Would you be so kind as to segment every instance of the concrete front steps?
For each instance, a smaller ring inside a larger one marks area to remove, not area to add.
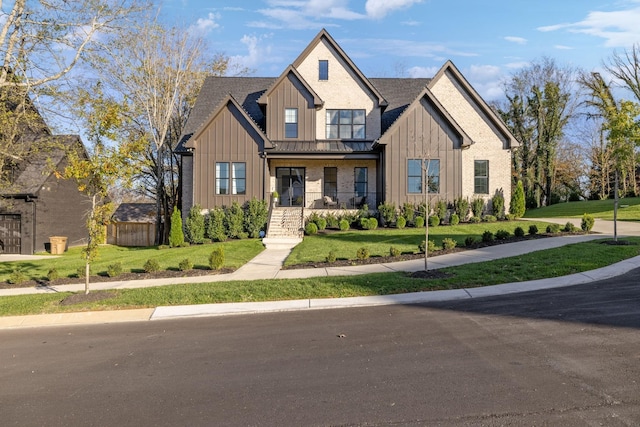
[[[303,208],[276,208],[272,209],[266,236],[262,241],[266,248],[271,249],[290,249],[302,241],[304,230]]]

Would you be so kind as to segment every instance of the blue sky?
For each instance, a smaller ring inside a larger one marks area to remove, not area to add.
[[[640,0],[346,0],[156,0],[164,19],[182,25],[205,37],[212,52],[220,52],[232,58],[236,63],[254,70],[253,76],[277,76],[294,60],[321,28],[326,28],[367,77],[430,77],[450,58],[486,100],[498,99],[502,93],[500,81],[529,62],[543,56],[554,58],[561,65],[571,65],[590,70],[599,70],[603,61],[616,50],[620,51],[640,42]]]

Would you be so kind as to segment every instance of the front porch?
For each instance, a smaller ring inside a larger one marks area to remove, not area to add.
[[[270,178],[270,192],[277,191],[279,195],[278,207],[301,207],[307,209],[360,209],[366,204],[371,208],[375,209],[379,202],[380,198],[377,192],[377,162],[373,160],[308,160],[302,159],[294,160],[274,159],[269,162]]]

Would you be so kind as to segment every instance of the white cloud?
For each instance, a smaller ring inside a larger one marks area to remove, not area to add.
[[[479,94],[487,101],[498,99],[504,96],[503,83],[505,76],[501,68],[493,65],[471,65],[468,70],[463,70],[462,72]]]
[[[375,19],[380,19],[385,17],[389,13],[397,9],[408,8],[414,4],[422,2],[422,0],[367,0],[365,7],[368,16]]]
[[[555,45],[554,48],[560,50],[572,50],[573,48],[569,46],[563,45]]]
[[[523,45],[527,43],[527,39],[520,37],[511,36],[507,36],[503,38],[505,39],[504,40],[518,44]]]
[[[585,34],[605,39],[605,46],[610,47],[628,47],[640,40],[640,27],[637,22],[640,22],[640,7],[636,7],[625,10],[609,11],[595,11],[589,12],[585,18],[581,21],[573,23],[565,23],[540,27],[537,30],[545,32],[565,30],[569,32]]]
[[[407,70],[409,77],[414,78],[431,78],[436,74],[440,67],[426,67],[414,66]]]
[[[401,22],[402,25],[409,26],[420,26],[421,24],[421,22],[413,20],[409,20],[411,21],[405,21]]]
[[[216,13],[210,13],[204,18],[198,18],[195,23],[189,27],[188,31],[199,35],[203,36],[207,34],[214,29],[220,26],[218,22],[221,18],[220,14]]]
[[[517,62],[512,62],[505,64],[506,67],[513,70],[524,68],[530,65],[531,64],[527,61],[519,61]]]
[[[386,39],[371,39],[343,40],[344,43],[352,42],[358,45],[365,45],[370,52],[374,51],[384,53],[385,55],[404,58],[416,57],[427,58],[432,58],[438,61],[443,61],[452,56],[469,57],[474,57],[478,55],[472,52],[460,51],[450,48],[445,44],[433,42],[398,39]]]

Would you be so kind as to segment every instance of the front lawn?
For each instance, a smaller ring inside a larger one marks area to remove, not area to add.
[[[594,217],[600,219],[613,220],[614,199],[607,199],[605,200],[596,200],[569,202],[555,204],[550,206],[527,210],[524,216],[526,218],[577,218],[581,217],[585,213],[590,214]],[[636,197],[634,198],[623,198],[619,200],[618,219],[624,221],[640,221],[640,198]]]
[[[425,228],[381,228],[374,230],[353,230],[342,232],[332,231],[311,236],[305,236],[304,241],[295,247],[285,262],[286,266],[310,262],[324,262],[330,251],[333,251],[337,259],[355,259],[359,248],[364,247],[368,249],[371,257],[382,256],[388,256],[392,245],[403,253],[417,253],[419,244],[425,240]],[[531,225],[536,224],[540,233],[545,232],[548,223],[532,221],[500,221],[500,222],[469,224],[462,224],[454,226],[438,226],[429,228],[429,240],[433,240],[437,247],[441,247],[443,238],[450,238],[456,241],[458,247],[465,247],[465,240],[469,237],[473,237],[476,241],[480,241],[483,233],[488,230],[494,233],[499,230],[505,230],[513,235],[514,229],[519,226],[527,233]]]
[[[142,308],[161,306],[235,302],[244,302],[382,295],[445,289],[467,288],[561,276],[600,268],[638,255],[640,238],[627,238],[631,245],[610,245],[597,241],[573,244],[558,248],[530,253],[514,257],[441,269],[449,277],[428,279],[416,279],[403,272],[334,277],[318,277],[306,279],[266,280],[173,285],[163,287],[98,291],[91,293],[107,293],[107,298],[101,301],[64,306],[59,303],[71,293],[35,295],[7,296],[0,298],[0,316],[49,313]]]
[[[91,275],[106,275],[107,267],[118,262],[122,263],[123,272],[142,272],[145,262],[150,259],[157,260],[162,270],[173,269],[177,270],[180,262],[186,258],[190,259],[195,268],[209,268],[208,258],[215,247],[223,246],[225,255],[225,261],[223,268],[237,269],[254,257],[264,249],[260,239],[245,239],[211,244],[197,245],[181,248],[164,249],[160,250],[155,247],[122,247],[110,245],[101,246],[99,258],[92,264]],[[0,281],[6,281],[15,269],[21,269],[29,280],[45,280],[50,269],[55,268],[61,278],[74,276],[78,270],[84,268],[84,261],[81,257],[81,247],[72,247],[60,257],[52,257],[48,259],[0,263]]]

